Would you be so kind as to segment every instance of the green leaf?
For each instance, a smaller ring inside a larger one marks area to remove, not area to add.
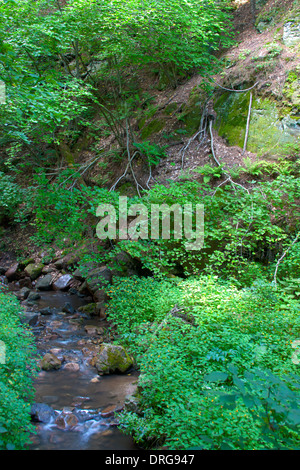
[[[224,372],[218,371],[214,371],[210,373],[205,375],[204,378],[205,381],[214,382],[223,382],[228,378],[228,374]]]
[[[300,424],[300,410],[298,409],[294,409],[290,410],[287,416],[288,421],[289,421],[293,424],[297,426]]]

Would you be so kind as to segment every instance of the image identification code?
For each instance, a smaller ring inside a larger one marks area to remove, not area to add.
[[[159,454],[149,454],[147,458],[136,456],[118,456],[113,454],[112,456],[105,458],[105,465],[128,465],[136,468],[139,464],[146,463],[150,465],[169,465],[184,464],[191,465],[194,459],[194,454],[167,454],[163,455]]]

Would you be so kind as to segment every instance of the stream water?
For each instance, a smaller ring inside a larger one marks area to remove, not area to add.
[[[52,313],[47,315],[40,315],[37,324],[32,327],[37,340],[38,353],[42,356],[48,352],[53,352],[63,362],[58,370],[41,370],[35,380],[35,403],[39,404],[49,410],[48,417],[36,423],[36,433],[31,436],[30,450],[133,450],[137,448],[131,438],[119,432],[113,410],[122,407],[126,396],[133,392],[138,375],[135,371],[120,375],[99,376],[95,368],[88,361],[88,351],[97,341],[93,335],[89,334],[87,328],[100,327],[104,331],[107,323],[93,317],[86,318],[75,310],[84,303],[84,300],[76,295],[58,291],[40,292],[41,297],[31,310],[41,311],[44,307],[49,307]],[[74,310],[70,313],[65,313],[61,310],[67,302]]]

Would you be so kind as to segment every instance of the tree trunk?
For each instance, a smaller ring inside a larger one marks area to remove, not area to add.
[[[250,6],[251,10],[252,20],[253,25],[255,24],[256,18],[256,0],[250,0]]]

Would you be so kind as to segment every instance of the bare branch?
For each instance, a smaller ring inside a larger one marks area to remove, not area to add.
[[[284,258],[288,252],[297,241],[300,235],[300,232],[298,232],[298,233],[294,240],[293,241],[285,251],[282,255],[277,262],[275,269],[273,281],[275,285],[276,288],[277,286],[277,280],[276,282],[277,273],[279,266],[281,262]]]
[[[244,142],[243,150],[242,154],[244,154],[246,150],[248,137],[249,130],[250,118],[251,114],[252,100],[252,92],[250,92],[250,98],[248,112],[246,128],[246,130]]]

